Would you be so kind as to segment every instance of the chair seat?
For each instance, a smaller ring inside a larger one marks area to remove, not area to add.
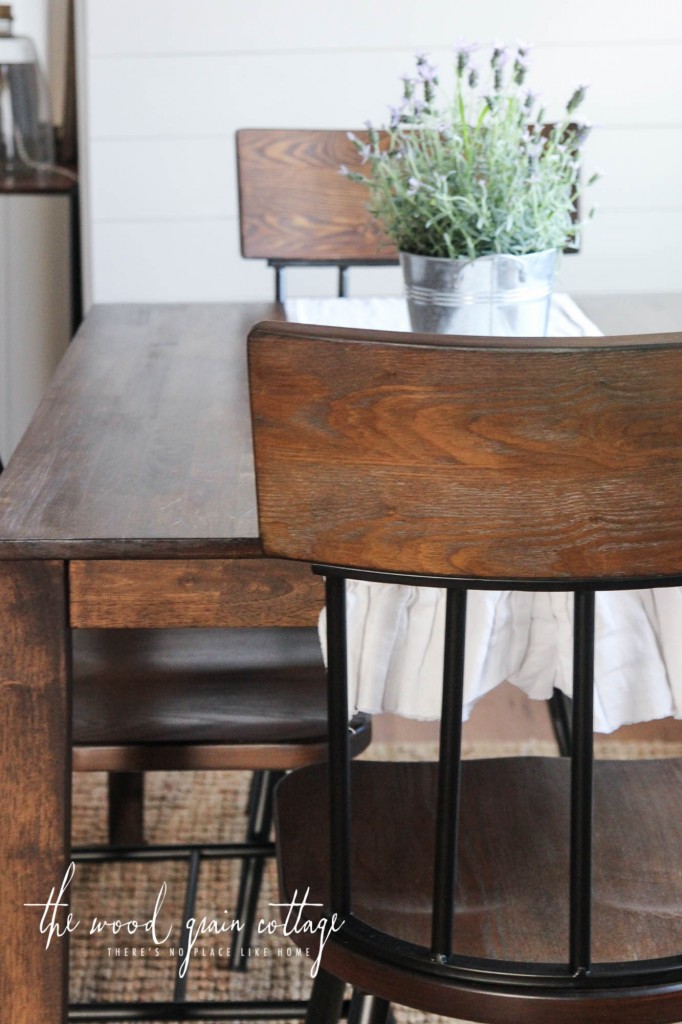
[[[454,922],[454,951],[471,956],[541,963],[566,963],[568,944],[568,814],[571,766],[566,759],[515,758],[463,762],[458,905]],[[678,813],[682,766],[677,760],[595,763],[595,830],[593,944],[594,962],[666,956],[677,953],[682,912],[682,876],[679,853],[682,848],[682,822]],[[419,945],[429,946],[432,890],[437,766],[430,763],[356,763],[352,765],[354,793],[360,794],[353,804],[353,905],[356,916],[373,927]],[[283,900],[312,887],[310,899],[328,904],[327,781],[325,765],[294,773],[281,782],[277,794],[277,828]],[[421,1008],[464,1016],[461,1006],[450,1006],[441,991]],[[394,974],[385,994],[409,1005],[414,978],[399,992]],[[367,980],[367,961],[356,975],[344,959],[344,980],[360,985]],[[331,972],[338,952],[330,940]],[[382,974],[373,963],[373,981]]]
[[[320,759],[320,745],[326,746],[326,684],[319,643],[315,629],[74,630],[73,635],[74,687],[74,768],[84,770],[151,770],[157,768],[246,767],[254,769],[270,767],[267,750],[277,748],[276,767],[281,770]],[[369,742],[369,729],[365,730],[360,749]],[[291,747],[291,764],[284,748]]]

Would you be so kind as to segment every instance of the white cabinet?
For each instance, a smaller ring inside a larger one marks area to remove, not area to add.
[[[1,195],[0,199],[0,455],[6,463],[29,422],[46,386],[67,346],[71,333],[70,195]]]

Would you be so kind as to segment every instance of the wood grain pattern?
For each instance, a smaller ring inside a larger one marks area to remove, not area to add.
[[[125,629],[80,629],[73,632],[73,765],[75,770],[129,772],[200,769],[287,770],[327,759],[326,679],[317,629],[197,629]],[[368,716],[359,716],[350,742],[354,756],[367,746],[372,735]]]
[[[250,332],[250,364],[261,535],[267,554],[372,569],[517,580],[666,576],[682,572],[682,334],[611,339],[469,339],[264,324]]]
[[[245,341],[249,328],[261,318],[278,319],[284,311],[270,304],[217,304],[104,306],[93,309],[62,362],[29,429],[0,480],[0,556],[4,558],[209,558],[257,556],[262,553],[258,536],[246,372]],[[674,329],[682,312],[679,296],[585,297],[585,307],[603,328],[611,333]]]
[[[367,190],[338,173],[342,163],[353,170],[361,168],[358,152],[344,131],[261,129],[245,129],[237,132],[237,148],[242,255],[254,258],[312,261],[397,261],[397,251],[367,209]],[[357,132],[358,138],[365,138],[367,133]]]
[[[319,577],[314,576],[307,565],[269,559],[235,559],[226,561],[186,560],[120,562],[114,561],[74,561],[69,565],[71,625],[76,628],[229,627],[260,626],[314,626],[324,603],[324,589]]]
[[[55,563],[0,563],[0,608],[2,616],[3,641],[0,647],[0,765],[3,800],[3,825],[0,837],[0,941],[3,947],[0,962],[0,1003],[3,1019],[14,1024],[61,1021],[66,1001],[67,940],[54,938],[48,950],[39,929],[42,911],[23,904],[46,902],[52,886],[59,888],[65,869],[68,846],[70,794],[70,720],[67,683],[65,588],[63,565]]]
[[[260,316],[279,314],[271,304],[238,305],[138,306],[99,307],[93,310],[66,354],[39,409],[0,482],[0,551],[3,557],[227,557],[259,553],[244,342],[249,328]]]
[[[514,758],[462,762],[458,889],[453,929],[455,951],[462,955],[539,963],[567,964],[568,949],[569,764],[566,758]],[[682,838],[678,808],[682,766],[678,759],[655,761],[595,762],[595,832],[593,942],[595,964],[679,955],[680,857]],[[352,802],[353,851],[352,860],[353,911],[359,919],[390,935],[429,948],[435,838],[437,826],[436,764],[355,762],[351,770],[358,799]],[[682,992],[678,983],[655,994],[634,982],[625,994],[607,990],[599,994],[576,990],[567,972],[566,985],[553,992],[479,982],[470,985],[389,966],[378,948],[362,957],[344,948],[343,931],[326,946],[322,966],[351,984],[406,1005],[458,1019],[514,1024],[519,1021],[600,1024],[678,1021],[682,1013]],[[327,825],[328,774],[316,768],[288,777],[277,794],[277,829],[282,887],[286,898],[311,886],[310,900],[328,906],[330,856]]]

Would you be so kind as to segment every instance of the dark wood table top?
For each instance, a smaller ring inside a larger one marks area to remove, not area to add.
[[[7,558],[227,557],[259,551],[248,397],[245,341],[249,328],[257,321],[277,314],[272,304],[121,306],[94,307],[69,348],[31,424],[0,481],[0,556]]]
[[[134,305],[101,306],[93,308],[64,358],[39,409],[0,482],[0,558],[212,558],[259,555],[259,548],[246,371],[246,336],[255,322],[283,315],[273,304]],[[580,305],[606,334],[655,332],[679,329],[682,324],[682,294],[659,296],[579,296]]]

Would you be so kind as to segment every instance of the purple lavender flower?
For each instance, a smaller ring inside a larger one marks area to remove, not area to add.
[[[411,76],[407,74],[400,75],[400,77],[403,82],[403,96],[404,100],[410,100],[414,93],[415,79]]]
[[[509,57],[506,47],[496,44],[494,47],[491,59],[491,66],[493,70],[494,88],[496,92],[502,91],[503,83],[503,69],[507,62]]]
[[[477,43],[469,43],[464,39],[458,39],[454,47],[457,64],[457,75],[464,75],[464,69],[468,67],[471,54],[477,49]]]
[[[519,86],[523,84],[528,70],[528,63],[522,58],[518,54],[514,61],[513,68],[513,80]]]
[[[493,80],[481,91],[478,70],[471,56],[475,45],[460,41],[455,48],[451,72],[456,72],[454,97],[444,105],[440,104],[437,69],[425,53],[418,54],[412,74],[401,75],[404,96],[388,109],[389,146],[384,146],[376,129],[369,123],[359,139],[351,134],[356,152],[352,168],[342,167],[339,173],[370,188],[385,226],[399,242],[404,235],[408,244],[431,245],[421,239],[425,229],[434,228],[433,248],[444,256],[466,250],[472,257],[503,230],[509,232],[513,245],[545,244],[545,240],[561,239],[567,217],[568,194],[577,176],[577,152],[587,130],[567,118],[544,138],[539,130],[544,118],[541,102],[527,87],[529,45],[520,42],[510,48],[499,42],[489,48],[484,78]],[[507,161],[513,203],[500,204],[497,189],[487,184],[496,180],[496,167]],[[580,86],[570,98],[569,112],[584,98],[585,86]],[[481,131],[462,123],[470,117]],[[453,226],[442,232],[440,222]],[[369,171],[358,164],[368,162]]]
[[[396,128],[400,122],[405,120],[411,109],[410,99],[404,97],[397,106],[389,106],[391,127]]]
[[[592,130],[592,125],[588,123],[580,124],[574,137],[576,146],[579,146],[583,144],[591,132]]]
[[[418,69],[419,76],[422,82],[427,83],[433,83],[437,82],[437,68],[426,62],[419,64]]]
[[[583,101],[588,87],[587,85],[579,85],[574,92],[567,105],[566,109],[569,114],[573,112]]]
[[[463,43],[455,45],[456,65],[457,73],[460,78],[464,71],[469,64],[471,55],[476,48],[476,44],[470,44]]]
[[[374,145],[378,145],[378,133],[369,119],[364,122],[364,127],[365,127],[369,135],[370,142]],[[357,148],[360,150],[362,144],[356,143]]]

